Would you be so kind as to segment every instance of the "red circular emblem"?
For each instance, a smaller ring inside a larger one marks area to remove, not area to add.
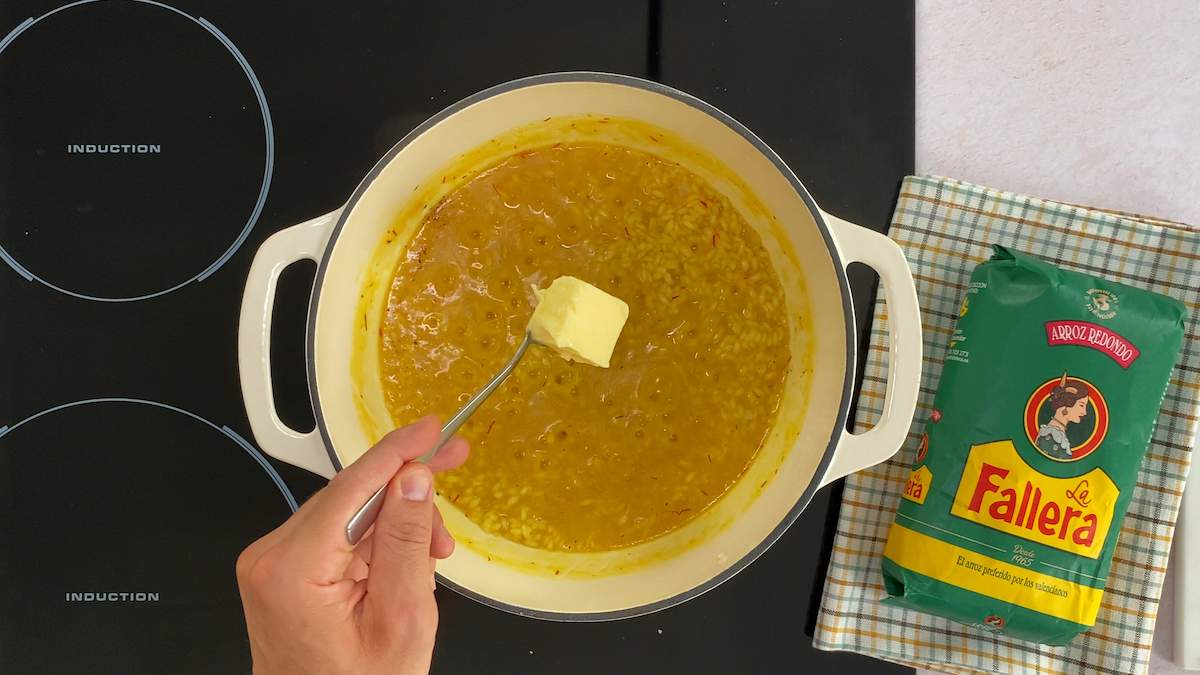
[[[932,422],[936,424],[940,422],[942,418],[942,413],[938,408],[934,408],[931,413],[930,418]]]
[[[1056,461],[1073,461],[1083,458],[1100,446],[1106,436],[1109,425],[1109,412],[1107,403],[1099,389],[1089,382],[1080,378],[1063,376],[1048,380],[1036,388],[1027,401],[1024,412],[1024,428],[1029,442],[1043,455]],[[1075,396],[1072,405],[1055,408],[1052,403],[1052,394],[1065,386]],[[1062,443],[1063,438],[1070,446],[1069,457],[1065,457],[1066,449],[1058,450]],[[1082,386],[1083,391],[1075,391]]]
[[[1004,619],[997,615],[990,615],[984,618],[983,622],[985,626],[998,630],[1003,629],[1006,623]]]

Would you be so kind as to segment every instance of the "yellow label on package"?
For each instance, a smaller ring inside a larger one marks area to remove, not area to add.
[[[1038,472],[1023,461],[1010,440],[1004,440],[971,447],[951,509],[952,514],[991,528],[1062,550],[1092,558],[1098,558],[1112,521],[1113,511],[1120,493],[1117,487],[1101,469],[1096,468],[1080,476],[1060,479]]]

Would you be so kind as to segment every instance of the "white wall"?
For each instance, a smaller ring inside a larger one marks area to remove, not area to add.
[[[1148,214],[1200,225],[1200,2],[1192,0],[917,0],[916,51],[916,163],[918,171],[937,173],[1048,198]]]

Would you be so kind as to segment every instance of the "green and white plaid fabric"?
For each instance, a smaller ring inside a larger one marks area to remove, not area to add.
[[[889,234],[903,248],[913,271],[922,312],[925,362],[918,412],[905,447],[890,461],[847,477],[814,643],[820,649],[853,651],[908,665],[952,672],[1145,673],[1148,667],[1158,605],[1196,429],[1200,383],[1200,230],[1177,223],[1057,203],[939,177],[921,176],[904,180]],[[1185,343],[1166,395],[1126,518],[1122,525],[1097,625],[1065,647],[1050,647],[996,636],[926,614],[882,605],[881,553],[939,381],[944,353],[971,270],[990,255],[993,243],[1040,256],[1056,265],[1176,297],[1188,306]],[[886,381],[887,313],[882,298],[876,304],[857,422],[859,430],[870,427],[880,414]]]

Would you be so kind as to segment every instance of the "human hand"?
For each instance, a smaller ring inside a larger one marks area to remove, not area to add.
[[[235,567],[247,625],[255,673],[426,673],[429,668],[438,618],[433,592],[435,560],[449,556],[455,545],[432,502],[432,472],[459,467],[469,454],[466,441],[456,436],[442,448],[428,466],[414,461],[434,446],[440,433],[436,418],[428,417],[391,433],[334,478],[279,527],[244,549]],[[349,545],[344,528],[353,514],[386,482],[388,489],[378,519],[356,547]]]

